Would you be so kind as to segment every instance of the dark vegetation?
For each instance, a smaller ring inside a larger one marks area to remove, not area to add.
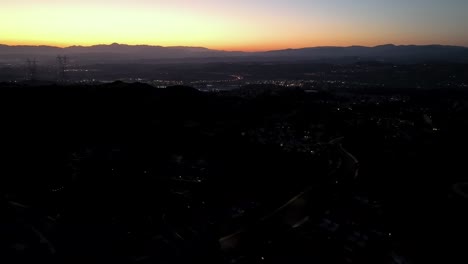
[[[464,182],[468,182],[466,164],[468,140],[468,92],[460,90],[353,89],[335,92],[320,90],[309,93],[302,89],[271,86],[252,86],[221,93],[204,93],[182,86],[157,89],[147,85],[116,83],[94,86],[75,85],[35,87],[4,83],[0,86],[1,154],[0,181],[0,259],[2,263],[294,263],[426,263],[437,260],[442,263],[455,263],[466,258],[466,211],[468,203]],[[286,202],[302,194],[292,205]]]

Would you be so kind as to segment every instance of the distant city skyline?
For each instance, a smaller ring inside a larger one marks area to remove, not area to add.
[[[100,0],[65,0],[61,1],[47,0],[42,1],[24,0],[0,0],[0,44],[15,45],[47,45],[63,47],[75,45],[90,46],[100,44],[119,43],[133,45],[194,46],[222,50],[259,51],[320,46],[349,46],[353,45],[374,46],[384,44],[406,45],[410,44],[421,45],[434,44],[468,46],[468,34],[464,28],[468,21],[466,14],[468,10],[468,1],[460,0],[425,0],[403,1],[363,0],[359,1],[341,0],[259,0],[255,1],[241,0],[236,1],[208,0],[191,1],[183,0]]]

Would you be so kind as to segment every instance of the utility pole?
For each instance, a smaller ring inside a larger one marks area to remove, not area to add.
[[[27,79],[31,81],[35,81],[37,76],[37,62],[35,58],[32,60],[28,58],[26,62],[27,64]]]
[[[63,56],[59,55],[57,57],[57,73],[58,81],[61,82],[65,82],[66,80],[66,69],[68,61],[68,57],[67,56]]]

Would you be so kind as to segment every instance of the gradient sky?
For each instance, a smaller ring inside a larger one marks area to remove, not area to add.
[[[115,42],[130,44],[201,46],[218,49],[247,51],[318,46],[376,45],[389,43],[400,44],[444,44],[468,46],[468,0],[230,0],[86,0],[0,0],[0,43],[16,45],[53,45],[58,46],[108,44]]]

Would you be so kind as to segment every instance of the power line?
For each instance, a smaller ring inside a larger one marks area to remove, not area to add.
[[[66,74],[66,70],[68,61],[68,57],[66,56],[57,55],[57,73],[58,81],[63,82],[65,82],[67,78]]]
[[[36,80],[37,74],[37,62],[35,58],[32,60],[28,58],[26,62],[27,64],[27,79],[31,81],[32,81]]]

